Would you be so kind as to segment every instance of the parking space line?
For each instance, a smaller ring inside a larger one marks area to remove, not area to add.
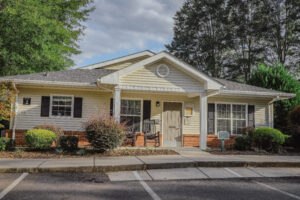
[[[238,177],[243,177],[243,176],[236,172],[228,168],[224,168],[224,169],[232,174],[237,176]]]
[[[255,183],[270,189],[286,195],[295,199],[296,199],[300,200],[300,197],[298,196],[284,191],[271,186],[260,182],[254,181],[253,182]]]
[[[7,194],[22,181],[28,174],[29,173],[23,173],[21,176],[12,183],[0,193],[0,200]]]
[[[148,184],[144,181],[143,180],[140,176],[137,171],[133,171],[133,175],[134,174],[136,178],[140,183],[143,187],[148,193],[152,198],[154,200],[161,200],[161,198],[152,190]]]

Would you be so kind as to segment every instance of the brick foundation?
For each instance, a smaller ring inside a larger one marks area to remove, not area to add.
[[[207,146],[210,147],[220,147],[221,145],[221,140],[218,139],[217,135],[208,135],[207,138]],[[237,136],[230,136],[230,139],[229,140],[225,140],[225,147],[229,147],[233,146],[234,142],[234,138]]]
[[[199,147],[200,134],[183,134],[183,146],[186,147]],[[73,135],[78,137],[79,139],[79,146],[88,146],[89,144],[87,139],[85,136],[86,132],[74,131],[65,131],[65,135]],[[25,132],[28,130],[16,130],[15,141],[16,141],[16,145],[21,146],[25,146]],[[219,147],[221,146],[221,142],[217,137],[217,135],[208,135],[207,138],[207,146],[210,147]],[[136,136],[136,146],[144,146],[144,134],[142,133],[137,133]],[[237,136],[230,136],[230,140],[225,140],[225,146],[228,147],[232,146],[234,143],[234,138]],[[8,130],[6,133],[6,137],[12,138],[12,130]],[[154,140],[150,140],[147,142],[147,146],[154,146]],[[161,134],[159,135],[160,139],[160,147],[162,144],[162,136]],[[126,144],[126,146],[131,146],[130,144]]]

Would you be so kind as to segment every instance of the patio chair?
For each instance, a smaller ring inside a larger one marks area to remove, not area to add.
[[[144,145],[146,148],[148,140],[154,140],[155,147],[160,146],[160,143],[159,132],[156,132],[156,127],[155,120],[144,120],[143,125],[144,141]]]
[[[131,144],[133,147],[136,146],[136,134],[134,130],[132,129],[134,128],[130,128],[126,131],[125,136],[125,144],[127,144],[129,140],[130,142],[131,140]]]

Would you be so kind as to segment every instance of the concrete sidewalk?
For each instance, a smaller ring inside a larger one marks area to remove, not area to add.
[[[186,168],[195,167],[300,167],[300,156],[274,156],[252,155],[215,155],[198,150],[187,150],[178,150],[179,155],[146,156],[110,157],[82,158],[58,159],[0,159],[0,172],[69,172],[80,171],[84,172],[99,171],[105,172],[114,171],[143,170],[154,169]]]

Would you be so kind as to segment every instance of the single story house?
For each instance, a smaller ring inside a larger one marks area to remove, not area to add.
[[[16,114],[11,121],[8,135],[16,140],[16,144],[24,144],[24,132],[38,125],[50,124],[62,127],[66,134],[78,135],[80,140],[85,142],[83,123],[87,121],[91,116],[102,116],[112,114],[116,121],[124,120],[128,121],[128,125],[138,133],[136,140],[137,145],[143,145],[143,122],[148,119],[156,121],[156,130],[160,132],[161,146],[165,147],[188,146],[200,146],[202,150],[210,146],[217,146],[221,143],[217,138],[218,131],[228,131],[231,135],[231,139],[226,142],[231,145],[234,137],[240,134],[243,127],[250,126],[256,127],[263,126],[273,127],[273,101],[292,98],[295,94],[286,93],[211,77],[201,72],[170,54],[166,52],[154,53],[150,51],[141,52],[76,69],[60,71],[1,77],[0,82],[12,80],[19,92],[14,107]]]

